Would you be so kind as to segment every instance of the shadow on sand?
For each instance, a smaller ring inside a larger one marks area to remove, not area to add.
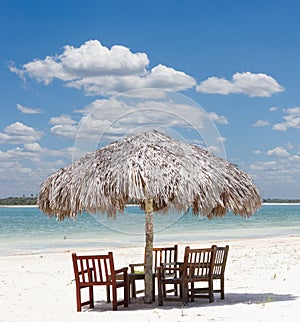
[[[268,303],[277,302],[297,300],[296,296],[289,294],[260,293],[227,293],[224,300],[222,300],[217,296],[215,296],[215,301],[212,303],[208,303],[207,299],[195,299],[195,302],[191,302],[186,306],[184,308],[187,309],[190,307],[207,307],[232,305],[241,304],[246,304],[250,305],[255,304],[263,305]],[[158,306],[157,300],[151,304],[145,304],[143,301],[143,296],[136,299],[132,299],[127,309],[120,305],[117,310],[124,311],[151,310],[156,308],[157,309],[168,310],[176,308],[181,309],[184,307],[183,306],[181,301],[165,301],[163,306]],[[111,311],[112,307],[111,303],[107,303],[106,301],[95,301],[95,306],[92,310],[87,306],[83,307],[82,311],[98,312]]]

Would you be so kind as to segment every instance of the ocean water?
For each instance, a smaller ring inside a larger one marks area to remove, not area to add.
[[[139,246],[144,245],[144,212],[137,206],[126,207],[124,214],[117,214],[117,219],[109,218],[104,214],[91,215],[84,213],[75,220],[67,219],[62,222],[44,215],[39,209],[32,207],[0,208],[0,256],[7,255],[40,253],[73,250],[80,248],[90,248]],[[261,238],[295,236],[300,236],[300,204],[290,204],[288,205],[265,205],[256,213],[248,219],[228,213],[222,218],[209,219],[194,215],[190,212],[183,214],[178,213],[165,215],[159,214],[154,214],[154,244],[158,245],[164,243],[223,240],[245,238]]]

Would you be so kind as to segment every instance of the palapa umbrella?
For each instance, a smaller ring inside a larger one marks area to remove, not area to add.
[[[206,150],[197,146],[178,141],[156,131],[142,132],[110,144],[83,157],[53,174],[46,179],[41,188],[38,199],[38,207],[49,216],[56,215],[61,221],[66,217],[75,217],[83,211],[91,213],[99,212],[105,213],[109,216],[116,216],[117,211],[123,211],[128,201],[133,200],[145,210],[145,231],[146,235],[145,256],[145,302],[150,303],[152,299],[152,259],[153,237],[153,211],[166,213],[171,211],[184,212],[191,208],[194,214],[200,214],[207,217],[222,216],[230,210],[234,213],[247,217],[256,211],[261,205],[261,198],[257,189],[248,175],[229,162],[213,155]]]

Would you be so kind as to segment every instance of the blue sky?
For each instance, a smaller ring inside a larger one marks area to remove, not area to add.
[[[239,1],[194,0],[180,1],[77,1],[0,0],[0,79],[1,96],[0,141],[0,198],[36,194],[42,182],[48,175],[72,161],[76,157],[102,145],[140,130],[155,128],[195,144],[200,144],[237,165],[252,176],[263,198],[300,198],[300,59],[300,2],[291,0]]]

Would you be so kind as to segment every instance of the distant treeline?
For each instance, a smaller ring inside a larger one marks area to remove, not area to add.
[[[0,205],[36,205],[37,203],[37,197],[32,197],[34,196],[28,197],[25,196],[21,197],[11,197],[0,199]],[[266,203],[300,203],[300,199],[273,199],[269,198],[267,199],[263,199],[263,202]],[[134,203],[133,201],[131,202],[128,203],[130,204]]]
[[[263,202],[266,203],[300,203],[300,199],[272,199],[268,198],[270,199],[263,199]]]
[[[0,205],[36,205],[37,203],[37,197],[28,197],[22,196],[24,197],[11,197],[0,199]]]

